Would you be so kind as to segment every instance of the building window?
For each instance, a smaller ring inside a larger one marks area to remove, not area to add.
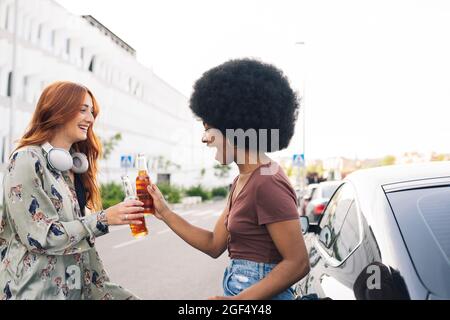
[[[27,99],[27,95],[29,79],[26,75],[23,79],[23,99],[24,101],[28,101]]]
[[[37,36],[38,40],[41,40],[42,34],[42,28],[43,28],[42,24],[39,24],[38,28],[38,32]]]
[[[158,172],[157,176],[157,180],[159,184],[165,184],[170,185],[171,179],[171,174],[159,174]]]
[[[6,7],[5,24],[4,26],[6,31],[7,29],[8,31],[10,23],[11,19],[11,7],[9,6]]]
[[[140,97],[141,93],[140,95],[141,91],[141,87],[140,83],[137,83],[134,89],[134,95]]]
[[[7,97],[11,97],[12,95],[13,83],[12,85],[13,77],[13,73],[11,72],[9,72],[8,76],[7,93]]]
[[[92,72],[94,72],[95,62],[96,57],[94,56],[93,56],[90,63],[89,67],[89,71]]]
[[[30,19],[29,28],[27,30],[28,34],[27,37],[28,37],[27,39],[30,43],[32,40],[32,38],[34,26],[34,21]]]
[[[55,48],[56,40],[56,32],[54,29],[51,34],[51,44],[52,48]]]
[[[70,55],[71,43],[71,41],[69,37],[66,42],[66,51],[67,55]]]
[[[1,155],[0,162],[2,163],[6,163],[4,162],[8,161],[6,156],[7,140],[6,141],[7,137],[6,135],[3,135],[1,139]]]

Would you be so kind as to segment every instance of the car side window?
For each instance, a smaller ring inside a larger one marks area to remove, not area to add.
[[[345,260],[350,253],[357,247],[360,241],[359,224],[359,219],[357,209],[356,201],[354,200],[351,204],[349,209],[347,213],[341,228],[338,232],[336,236],[335,240],[332,246],[332,255],[336,260],[341,261]]]
[[[319,235],[319,241],[328,249],[330,249],[334,243],[339,232],[340,231],[348,211],[351,205],[354,200],[354,193],[352,188],[347,182],[338,189],[330,201],[325,211],[322,219],[320,223],[320,227],[321,231]],[[331,250],[330,251],[330,255],[332,254]]]

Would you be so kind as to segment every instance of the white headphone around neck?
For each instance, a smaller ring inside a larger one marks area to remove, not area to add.
[[[79,152],[71,154],[66,150],[59,148],[54,148],[48,141],[41,146],[46,153],[47,162],[51,168],[57,171],[62,172],[72,169],[71,170],[75,173],[79,174],[84,173],[88,170],[89,166],[88,160],[85,154]]]

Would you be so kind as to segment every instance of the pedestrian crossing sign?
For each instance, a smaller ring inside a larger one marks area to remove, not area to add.
[[[132,168],[133,166],[133,156],[131,155],[122,155],[121,158],[120,162],[121,164],[121,168]]]
[[[293,157],[293,166],[300,167],[304,166],[304,162],[305,162],[304,158],[304,154],[294,154]]]

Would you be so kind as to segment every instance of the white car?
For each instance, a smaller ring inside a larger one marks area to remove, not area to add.
[[[302,228],[309,254],[311,269],[310,273],[298,283],[297,290],[299,297],[309,296],[321,298],[346,299],[450,299],[450,162],[432,162],[430,163],[383,167],[356,171],[345,178],[329,202],[317,226],[309,223],[307,216],[301,216]]]

